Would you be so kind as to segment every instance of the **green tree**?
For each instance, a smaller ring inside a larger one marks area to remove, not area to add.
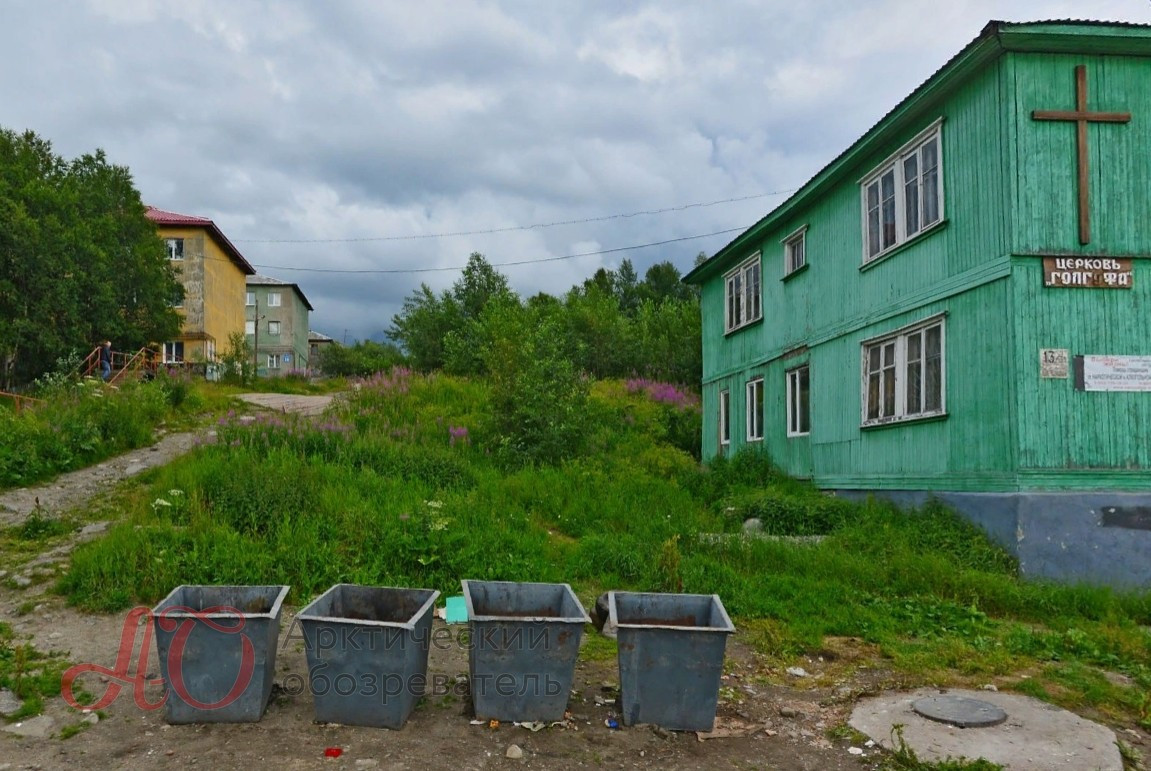
[[[635,313],[639,304],[639,285],[638,276],[630,260],[625,258],[621,263],[620,268],[616,276],[616,289],[619,306],[623,312],[630,315]]]
[[[179,331],[180,319],[172,305],[183,293],[126,167],[109,164],[102,150],[69,162],[54,154],[50,143],[31,132],[20,134],[0,128],[0,286],[0,381],[5,385],[29,381],[50,369],[57,358],[73,350],[87,352],[101,339],[113,339],[118,349],[129,350],[150,341],[172,338]]]
[[[403,354],[395,345],[366,340],[355,343],[351,346],[344,346],[337,342],[326,346],[319,353],[318,367],[326,376],[368,376],[377,372],[385,372],[405,362]]]
[[[682,282],[679,270],[669,261],[664,261],[653,265],[646,271],[644,279],[639,288],[640,297],[658,302],[666,299],[677,300],[686,300],[692,298],[692,288]]]
[[[585,447],[589,430],[588,405],[589,383],[574,361],[565,332],[562,306],[556,305],[525,309],[517,303],[500,303],[491,305],[492,310],[486,319],[489,336],[482,349],[482,357],[491,382],[492,404],[491,417],[493,433],[498,437],[500,456],[509,464],[552,464],[579,454]]]
[[[451,331],[459,327],[461,320],[460,308],[453,296],[446,291],[439,297],[425,284],[421,284],[419,288],[406,298],[400,313],[393,316],[392,326],[386,333],[387,337],[399,344],[406,353],[413,367],[424,372],[443,368],[445,360],[445,339]]]
[[[445,368],[454,373],[468,375],[483,374],[483,363],[478,353],[481,315],[490,303],[520,302],[504,276],[494,269],[481,253],[472,253],[461,276],[450,289],[437,297],[425,284],[406,299],[400,313],[394,316],[387,336],[402,346],[415,368],[424,371]]]

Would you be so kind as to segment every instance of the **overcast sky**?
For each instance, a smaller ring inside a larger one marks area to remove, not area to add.
[[[1148,0],[835,0],[589,1],[585,0],[399,1],[373,0],[0,0],[0,127],[34,130],[68,158],[103,147],[112,162],[129,166],[147,204],[213,219],[260,272],[300,284],[316,309],[310,326],[339,339],[380,338],[402,301],[422,280],[439,291],[458,279],[458,270],[377,274],[291,270],[406,270],[461,267],[475,250],[495,264],[615,250],[608,253],[501,268],[519,294],[561,293],[602,267],[630,258],[641,274],[653,262],[670,259],[685,273],[700,250],[712,255],[736,233],[690,238],[751,225],[839,153],[975,36],[990,19],[1027,20],[1074,17],[1151,23]],[[596,221],[530,228],[570,220]]]

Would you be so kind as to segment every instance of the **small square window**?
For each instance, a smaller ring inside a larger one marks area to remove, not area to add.
[[[267,307],[281,307],[281,292],[269,292],[267,296]]]
[[[163,358],[163,363],[182,363],[184,360],[184,345],[183,341],[173,341],[164,343]]]
[[[256,331],[256,322],[253,320],[245,322],[245,335],[255,335]]]
[[[280,335],[280,321],[268,321],[268,333],[271,335]]]
[[[806,266],[806,249],[805,238],[807,226],[805,226],[784,239],[784,275],[788,275]]]

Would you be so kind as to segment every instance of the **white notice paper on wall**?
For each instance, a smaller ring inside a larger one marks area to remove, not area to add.
[[[1151,356],[1095,355],[1083,355],[1083,388],[1087,391],[1112,391],[1151,392]]]

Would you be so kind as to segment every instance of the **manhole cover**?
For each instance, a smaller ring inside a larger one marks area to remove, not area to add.
[[[949,695],[938,695],[919,699],[912,703],[912,709],[918,714],[928,719],[965,728],[988,727],[1001,724],[1007,719],[1007,712],[995,705],[981,700]]]

